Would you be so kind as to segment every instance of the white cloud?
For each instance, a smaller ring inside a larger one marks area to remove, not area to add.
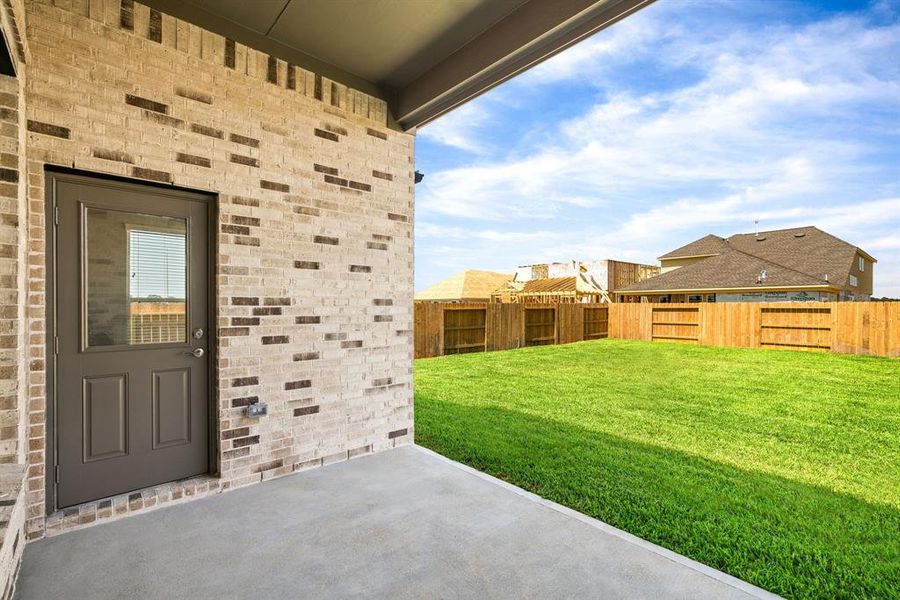
[[[416,235],[420,238],[431,238],[456,241],[477,240],[515,244],[554,240],[558,235],[557,231],[501,231],[493,229],[478,229],[458,227],[451,227],[433,224],[426,222],[418,222],[416,226]]]
[[[495,125],[491,102],[474,101],[433,137],[446,144],[483,153],[469,165],[430,172],[417,197],[417,215],[429,224],[416,233],[429,241],[426,251],[465,268],[483,266],[479,258],[508,263],[607,257],[651,262],[659,254],[700,234],[750,231],[756,218],[767,228],[814,224],[867,249],[866,239],[876,235],[872,247],[889,255],[880,258],[886,288],[900,294],[900,264],[889,215],[900,215],[900,180],[885,176],[883,136],[897,136],[900,66],[886,58],[900,54],[900,25],[871,26],[863,17],[840,17],[798,28],[743,26],[738,22],[706,36],[674,26],[680,4],[658,9],[656,4],[547,62],[510,84],[522,98],[577,80],[597,85],[597,100],[579,115],[557,124],[546,123],[549,134],[507,155],[484,153],[479,141],[479,122]],[[657,86],[616,84],[634,61],[650,61],[691,71],[678,85],[666,81]],[[463,253],[436,239],[471,240]],[[449,217],[458,224],[449,230],[438,225]]]
[[[490,114],[484,104],[472,102],[461,106],[437,120],[430,123],[418,130],[417,135],[434,141],[441,144],[477,154],[483,154],[489,150],[479,134],[480,130],[490,119]]]
[[[881,237],[868,241],[866,248],[874,252],[881,251],[891,251],[900,252],[900,223],[898,223],[898,233]]]
[[[747,188],[764,184],[779,176],[780,164],[792,160],[829,177],[848,176],[847,170],[861,150],[858,143],[821,131],[821,122],[803,123],[812,113],[821,116],[852,110],[857,104],[900,97],[900,81],[878,78],[846,55],[863,48],[882,57],[899,47],[900,26],[874,35],[857,22],[841,22],[842,44],[835,44],[833,27],[814,27],[789,35],[781,33],[760,36],[754,51],[724,48],[711,61],[706,77],[693,86],[636,97],[623,91],[592,107],[587,113],[560,125],[561,134],[530,155],[433,173],[419,203],[423,211],[482,219],[497,219],[555,213],[559,205],[600,206],[610,201],[630,198],[635,192],[687,182]],[[459,132],[468,129],[465,120],[486,118],[482,106],[472,103],[433,125],[443,143],[475,149],[478,144]]]
[[[780,207],[776,204],[759,206],[746,201],[744,196],[736,195],[721,201],[703,202],[680,201],[631,216],[623,226],[610,230],[596,224],[586,224],[566,230],[506,231],[490,228],[444,226],[426,222],[416,223],[417,239],[430,241],[429,260],[454,272],[470,268],[508,271],[521,264],[578,259],[605,258],[654,264],[658,255],[691,239],[687,232],[699,224],[703,232],[714,232],[723,235],[753,231],[755,219],[759,220],[761,230],[797,227],[812,224],[852,243],[857,243],[878,259],[878,293],[900,297],[900,216],[893,218],[896,233],[865,241],[867,232],[874,225],[900,214],[900,197],[880,199],[862,203],[823,207],[813,205]]]

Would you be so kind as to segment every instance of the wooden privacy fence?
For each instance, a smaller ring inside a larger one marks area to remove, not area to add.
[[[474,303],[461,304],[430,302],[418,302],[415,306],[415,356],[419,358],[452,354],[510,349],[534,345],[559,344],[606,337],[608,329],[608,304],[564,304]]]
[[[610,337],[622,339],[659,340],[718,346],[833,351],[843,353],[900,356],[900,302],[843,302],[817,303],[709,303],[687,304],[614,304],[610,313]]]
[[[415,354],[417,358],[450,354],[508,349],[534,345],[559,344],[604,337],[653,341],[666,341],[717,346],[790,349],[890,356],[900,356],[900,302],[786,303],[604,304],[519,304],[485,303],[462,304],[421,302],[415,306]]]

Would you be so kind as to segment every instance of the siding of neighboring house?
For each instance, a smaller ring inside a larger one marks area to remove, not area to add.
[[[661,259],[660,262],[660,267],[661,273],[664,273],[705,260],[707,257],[690,257],[688,258],[683,258]]]
[[[860,253],[857,253],[849,273],[857,277],[858,284],[854,287],[848,283],[843,294],[851,295],[857,299],[867,299],[872,295],[874,282],[873,281],[874,266],[871,260],[867,258]],[[859,270],[859,261],[861,258],[864,263],[864,270]]]
[[[837,300],[837,295],[832,292],[799,290],[791,291],[781,291],[759,292],[749,290],[744,292],[724,293],[715,294],[715,302],[790,302],[819,301],[828,302]]]
[[[205,494],[412,442],[413,135],[389,129],[384,102],[129,0],[32,0],[25,9],[15,2],[18,22],[26,23],[31,55],[19,79],[6,78],[0,95],[5,111],[3,168],[19,168],[20,182],[0,186],[5,201],[0,232],[7,247],[2,268],[4,327],[18,333],[5,343],[0,418],[12,428],[0,442],[0,459],[28,461],[27,530],[29,539],[183,498]],[[219,345],[213,379],[217,390],[218,478],[145,492],[139,499],[120,498],[49,516],[45,512],[46,375],[45,366],[45,167],[54,165],[213,192],[218,196],[216,321]],[[244,417],[247,403],[268,401],[269,415],[258,420]],[[21,142],[27,119],[27,171],[17,161],[16,140]],[[16,86],[25,84],[25,102],[17,107]],[[23,317],[15,307],[27,306],[27,324],[12,325]],[[17,400],[27,394],[27,411]]]

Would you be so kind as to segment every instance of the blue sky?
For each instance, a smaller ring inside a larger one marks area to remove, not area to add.
[[[416,167],[427,175],[416,188],[416,290],[468,268],[511,272],[518,264],[609,258],[657,264],[655,257],[710,232],[720,235],[753,231],[757,219],[762,230],[813,224],[863,248],[879,260],[875,268],[875,294],[900,297],[900,1],[813,3],[764,1],[662,0],[418,130]]]

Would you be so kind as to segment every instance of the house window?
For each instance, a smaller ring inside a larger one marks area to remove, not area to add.
[[[712,293],[714,294],[708,294],[707,297],[707,302],[714,303],[716,302],[716,294]]]
[[[658,302],[661,303],[670,303],[671,301],[671,296],[669,295],[662,295],[658,296]]]
[[[129,233],[130,263],[130,296],[132,301],[151,299],[163,302],[185,300],[185,247],[186,241],[184,233],[176,233],[131,229]]]
[[[851,286],[856,287],[858,284],[858,278],[855,276],[851,274],[849,277],[849,282]]]
[[[704,296],[700,295],[689,295],[688,298],[688,302],[691,303],[697,303],[702,302]]]
[[[858,269],[861,273],[865,271],[865,260],[862,256],[858,256]]]
[[[186,338],[186,261],[187,257],[185,224],[182,220],[173,230],[142,229],[140,224],[129,230],[129,286],[130,316],[130,344],[185,342]]]

